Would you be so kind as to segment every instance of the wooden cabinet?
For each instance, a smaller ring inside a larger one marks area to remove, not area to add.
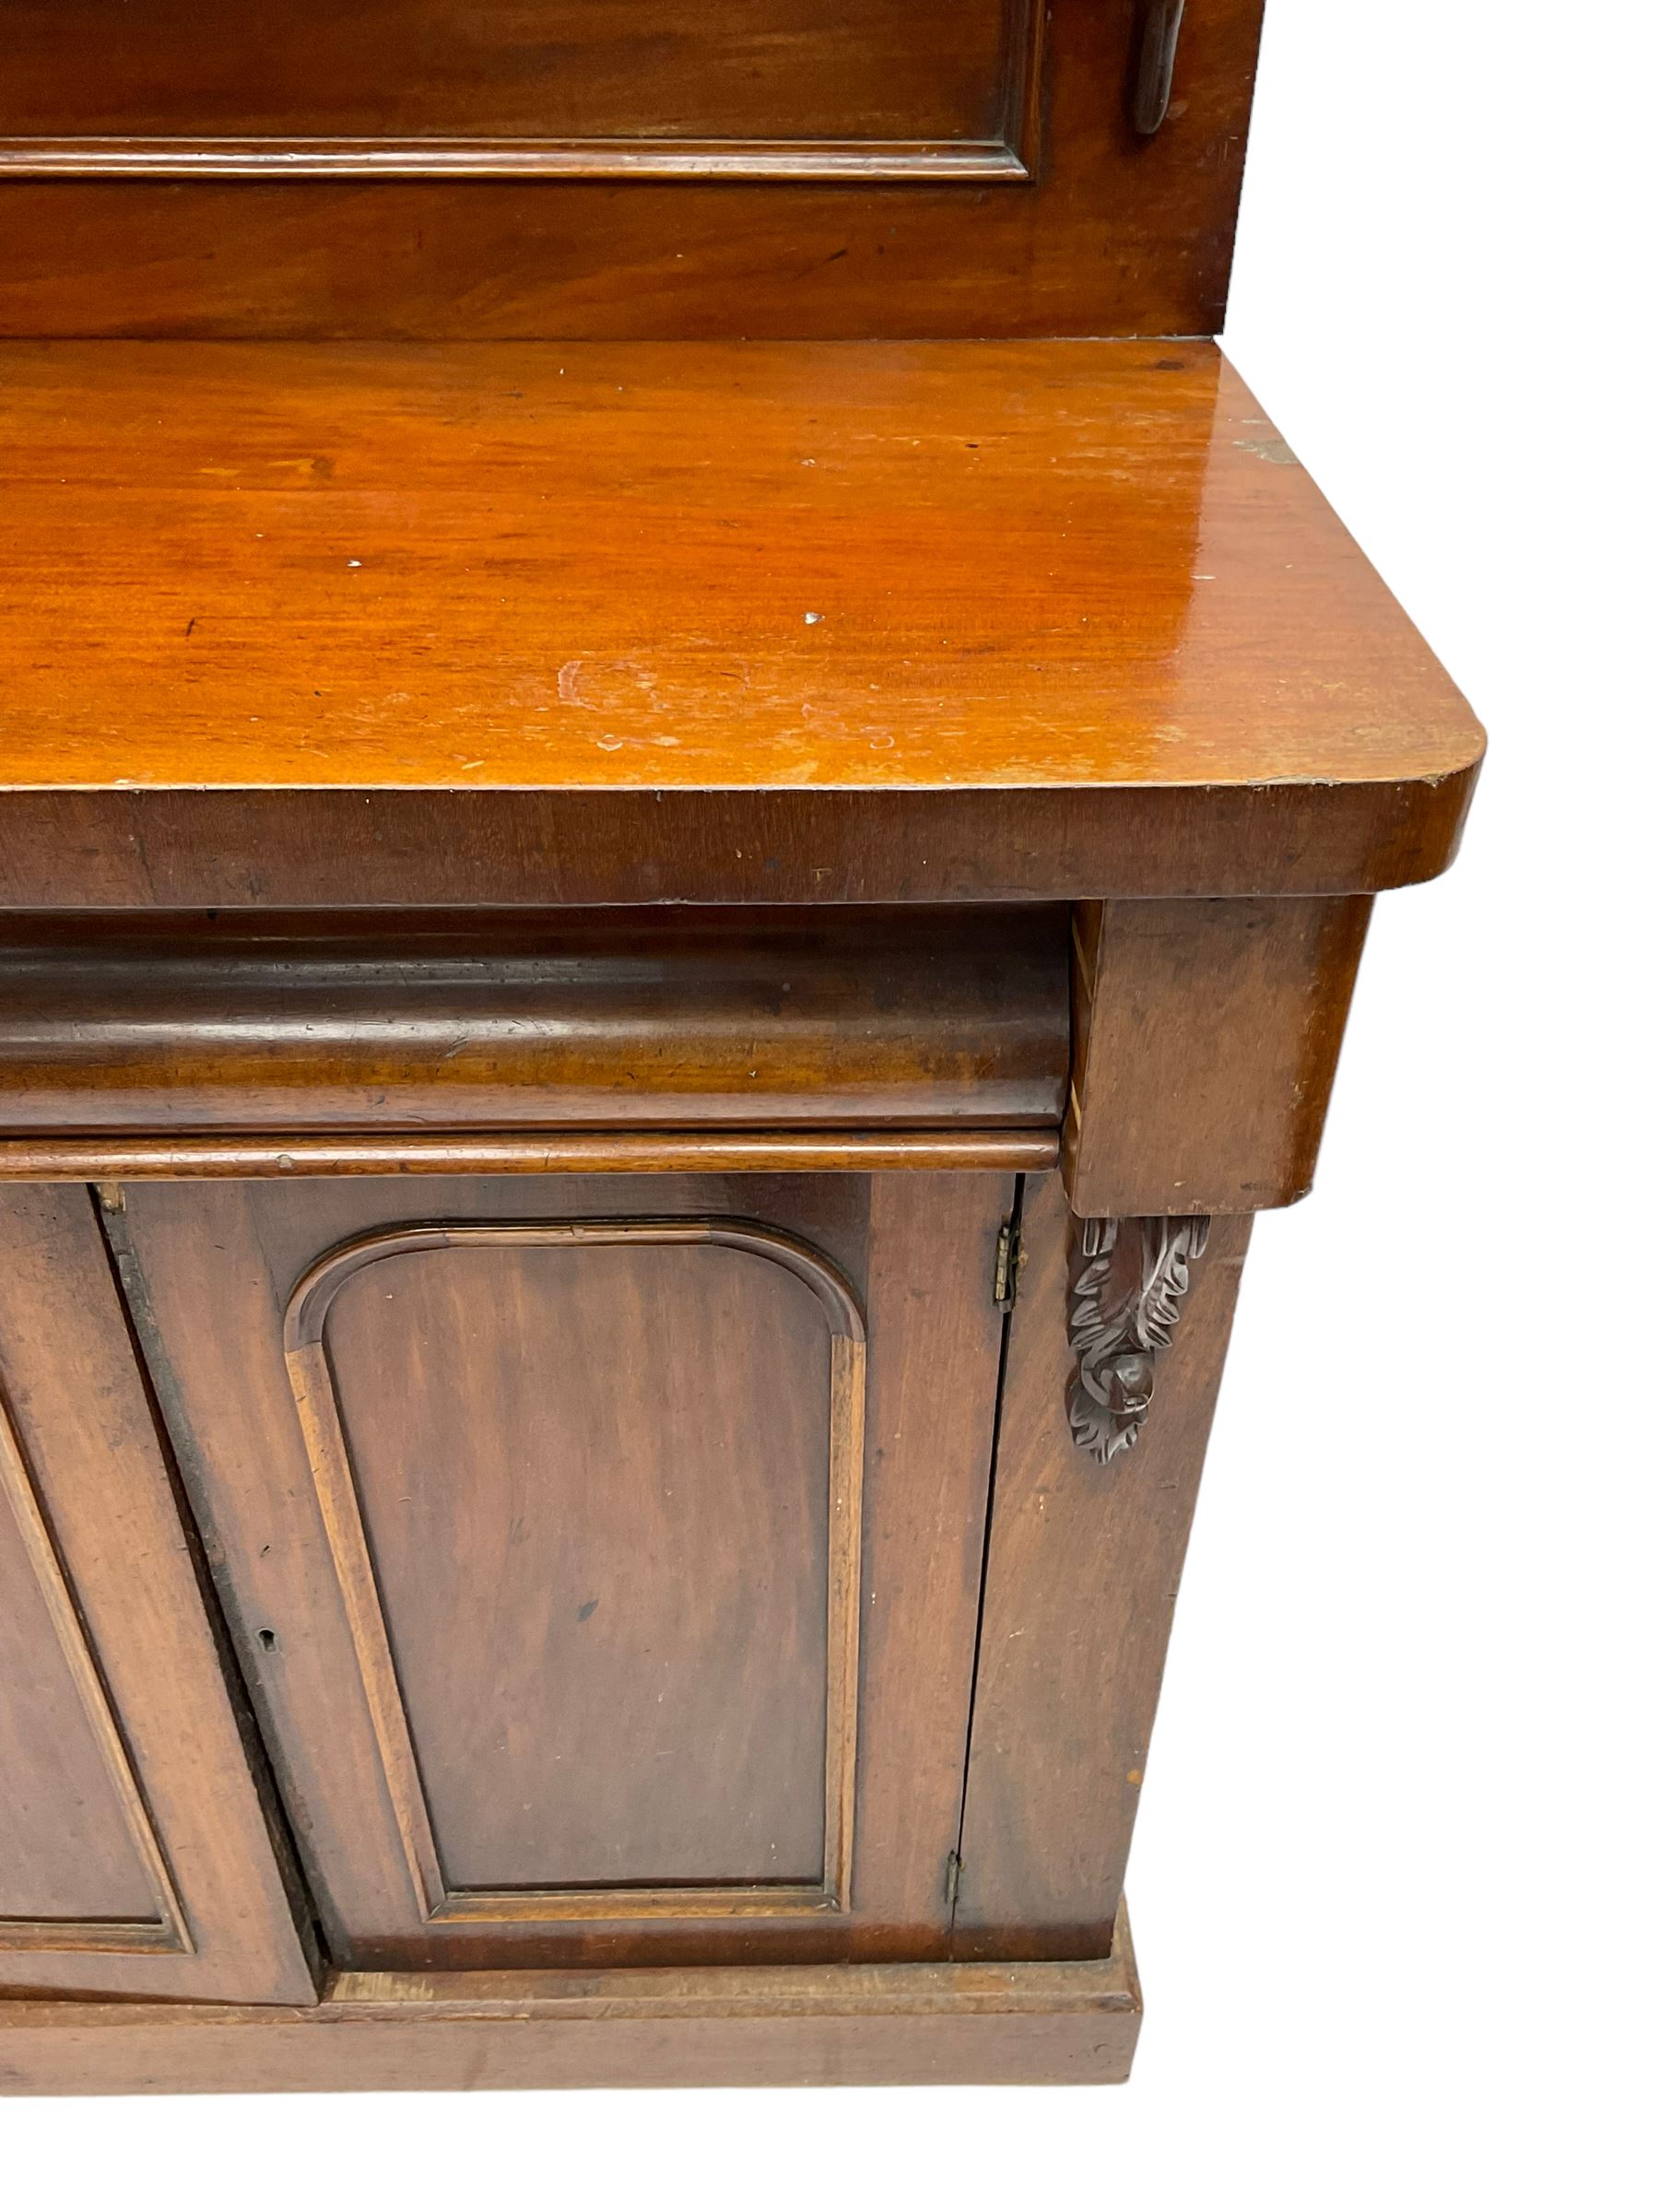
[[[0,1443],[17,1535],[5,1559],[9,1985],[268,2000],[312,1995],[301,1930],[313,1911],[333,1982],[536,1970],[1093,1959],[1124,1971],[1119,1896],[1169,1623],[1248,1224],[1218,1222],[1172,1288],[1172,1349],[1158,1363],[1158,1418],[1128,1484],[1078,1443],[1076,1238],[1059,1176],[971,1172],[189,1179],[14,1188],[6,1199],[0,1353],[10,1419]],[[198,1579],[197,1529],[226,1626]]]
[[[1123,2079],[1141,2010],[1122,1889],[1174,1599],[1252,1216],[1308,1191],[1372,900],[1453,858],[1483,747],[1467,708],[1213,343],[1224,300],[1261,0],[712,0],[692,12],[655,0],[272,0],[214,18],[164,0],[7,0],[0,152],[0,2087],[37,2090]],[[1247,1973],[1230,1954],[1216,1979],[1249,2033]]]

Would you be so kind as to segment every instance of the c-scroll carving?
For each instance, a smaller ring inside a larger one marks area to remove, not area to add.
[[[1132,1218],[1086,1218],[1078,1221],[1069,1315],[1068,1341],[1077,1362],[1066,1407],[1076,1445],[1101,1465],[1135,1444],[1156,1388],[1159,1356],[1169,1349],[1191,1279],[1191,1265],[1202,1255],[1208,1239],[1209,1217]]]

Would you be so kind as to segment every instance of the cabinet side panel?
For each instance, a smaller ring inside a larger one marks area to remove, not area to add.
[[[1024,1235],[1028,1259],[1010,1327],[966,1803],[955,1951],[961,1958],[1065,1959],[1105,1956],[1110,1945],[1164,1664],[1168,1635],[1249,1231],[1249,1218],[1214,1221],[1204,1254],[1194,1262],[1169,1348],[1157,1355],[1154,1392],[1135,1441],[1101,1465],[1074,1441],[1067,1411],[1076,1362],[1068,1338],[1076,1232],[1058,1175],[1028,1182]]]

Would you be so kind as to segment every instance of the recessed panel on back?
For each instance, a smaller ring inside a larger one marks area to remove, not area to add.
[[[320,172],[370,162],[380,173],[429,173],[466,152],[492,171],[677,173],[716,161],[739,171],[773,155],[838,170],[883,157],[924,163],[976,149],[993,165],[1012,161],[1037,17],[1030,0],[863,0],[830,8],[814,0],[708,0],[698,9],[653,0],[267,0],[258,8],[206,11],[194,0],[9,0],[0,98],[0,131],[17,161],[111,170],[233,166]]]
[[[1206,0],[1181,12],[1143,0],[721,0],[687,9],[665,0],[276,0],[225,10],[185,0],[7,0],[0,42],[0,336],[405,338],[939,337],[1194,335],[1220,326],[1263,0]]]

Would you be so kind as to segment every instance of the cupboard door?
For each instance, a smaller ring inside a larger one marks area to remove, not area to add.
[[[81,1186],[0,1188],[0,1990],[304,2002],[313,1994],[152,1421],[89,1192]]]
[[[117,1221],[130,1288],[335,1954],[357,1968],[944,1956],[958,1832],[1000,1335],[991,1280],[1008,1177],[905,1176],[498,1178],[129,1186]]]

